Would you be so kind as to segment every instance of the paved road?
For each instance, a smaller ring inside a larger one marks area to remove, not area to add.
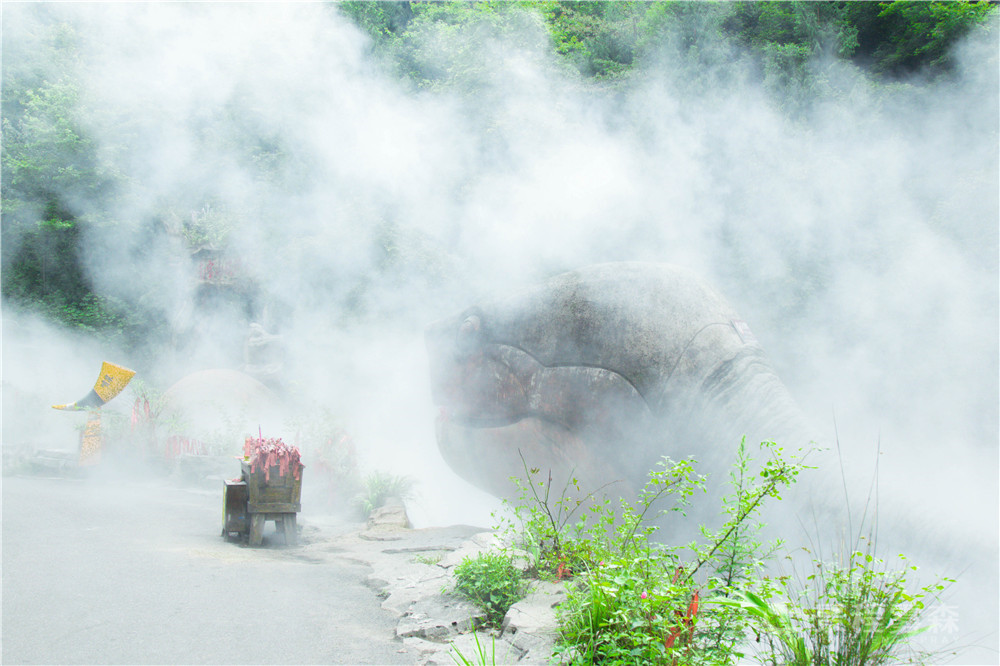
[[[362,583],[367,569],[334,556],[326,558],[308,557],[298,548],[282,548],[270,522],[264,548],[254,550],[221,540],[221,489],[183,489],[158,479],[124,482],[106,479],[49,479],[30,477],[5,477],[2,492],[2,662],[58,664],[281,664],[382,664],[414,662],[394,639],[395,621],[380,607],[377,595]],[[323,536],[303,517],[306,538]]]

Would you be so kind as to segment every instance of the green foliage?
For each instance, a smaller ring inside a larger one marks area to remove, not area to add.
[[[577,587],[571,590],[567,602],[560,609],[562,652],[575,663],[669,663],[681,658],[687,663],[694,658],[695,634],[699,618],[699,591],[680,579],[681,568],[665,553],[653,552],[644,557],[624,558],[604,563],[587,572]]]
[[[602,92],[639,67],[659,67],[679,84],[717,91],[738,76],[755,76],[786,111],[793,113],[827,85],[817,55],[848,59],[878,75],[896,76],[916,71],[938,76],[954,68],[953,47],[972,28],[995,29],[996,4],[971,2],[792,3],[582,2],[548,0],[541,2],[343,2],[330,5],[371,37],[373,50],[386,68],[420,89],[460,94],[474,104],[488,142],[497,138],[491,110],[510,85],[511,66],[524,61],[556,71],[577,73],[593,92]],[[5,41],[2,110],[2,293],[6,302],[38,311],[63,324],[122,341],[131,348],[148,345],[152,349],[169,338],[169,315],[154,298],[129,296],[127,302],[97,291],[82,251],[97,230],[114,237],[117,211],[129,210],[126,185],[143,176],[127,171],[149,117],[117,118],[118,140],[98,146],[87,128],[107,123],[81,86],[89,72],[81,35],[56,12],[38,11],[31,34]],[[261,187],[294,194],[308,189],[316,166],[299,154],[285,131],[237,90],[231,100],[201,117],[197,148],[230,151]],[[166,201],[152,219],[133,222],[180,233],[189,249],[208,245],[223,250],[255,211],[228,209],[197,182],[191,182],[189,198]],[[430,276],[437,260],[414,239],[392,231],[374,240],[390,275],[401,264]],[[148,231],[129,248],[140,257],[159,231]],[[359,293],[372,286],[361,280]]]
[[[377,41],[386,39],[403,32],[414,15],[410,2],[356,1],[351,0],[336,3],[336,8]]]
[[[653,3],[645,2],[544,2],[530,3],[532,7],[541,12],[547,23],[556,52],[570,60],[583,75],[598,78],[608,78],[624,74],[636,60],[640,35],[639,26],[640,22]]]
[[[749,2],[734,4],[722,25],[725,33],[745,45],[764,50],[775,47],[783,47],[804,57],[826,50],[841,55],[850,55],[855,45],[854,32],[845,24],[842,5],[835,3],[805,2]]]
[[[544,53],[548,36],[537,13],[526,10],[517,2],[447,2],[443,3],[411,3],[413,15],[405,30],[388,44],[396,72],[422,89],[457,91],[473,98],[497,86],[501,76],[507,76],[501,64],[513,58],[540,56]]]
[[[816,559],[808,584],[797,590],[788,576],[774,576],[769,572],[784,543],[763,541],[760,511],[793,484],[806,466],[802,453],[789,454],[772,442],[763,442],[754,457],[742,441],[729,477],[730,492],[723,498],[723,523],[717,529],[701,528],[702,539],[684,546],[654,543],[658,520],[670,513],[681,513],[703,484],[691,460],[676,462],[664,457],[633,504],[622,500],[617,510],[593,493],[581,495],[574,479],[556,497],[551,478],[525,465],[525,480],[514,479],[520,499],[511,507],[515,521],[499,523],[511,545],[534,555],[537,575],[569,579],[568,599],[559,609],[561,659],[570,663],[728,664],[746,658],[747,636],[755,632],[762,642],[752,644],[767,664],[853,665],[890,663],[922,657],[910,648],[926,600],[937,596],[945,588],[938,582],[911,593],[908,578],[917,568],[888,569],[872,552],[853,552],[842,565],[828,565]]]
[[[738,591],[733,598],[717,602],[745,611],[755,632],[765,640],[758,642],[758,651],[765,664],[860,666],[876,666],[893,663],[921,663],[929,656],[913,652],[910,639],[927,629],[919,621],[926,606],[925,601],[939,596],[949,578],[911,592],[907,578],[918,570],[899,555],[901,568],[890,569],[869,551],[853,551],[844,563],[831,564],[814,559],[814,569],[807,579],[810,584],[796,588],[786,576],[779,579],[780,586],[770,586],[759,596],[749,591]]]
[[[985,24],[999,13],[994,3],[976,2],[920,2],[900,0],[895,2],[846,3],[846,20],[856,29],[858,46],[854,56],[857,61],[870,64],[875,73],[896,76],[924,69],[932,75],[950,71],[955,65],[951,52],[952,46],[975,26]]]
[[[77,204],[105,195],[121,176],[98,158],[95,144],[82,128],[79,115],[83,112],[78,83],[66,75],[54,81],[42,80],[37,87],[25,87],[22,82],[5,79],[5,100],[6,108],[15,112],[3,118],[3,135],[4,149],[2,158],[4,199],[33,203],[47,210],[46,218],[57,217],[67,221]],[[7,94],[15,97],[8,103]]]
[[[487,653],[485,646],[481,644],[478,633],[474,632],[473,635],[475,641],[476,647],[475,661],[467,657],[452,644],[449,653],[455,663],[461,666],[492,666],[496,664],[496,649],[495,638],[491,637],[491,644],[489,653]]]
[[[701,529],[707,546],[694,548],[699,557],[691,575],[708,562],[714,563],[716,572],[723,577],[723,584],[730,586],[743,577],[746,571],[758,563],[752,558],[757,552],[746,550],[746,543],[755,542],[763,525],[753,521],[768,500],[780,500],[782,490],[793,485],[802,471],[810,468],[803,462],[805,455],[789,456],[773,442],[761,442],[760,453],[766,458],[759,470],[755,470],[744,439],[737,448],[737,455],[730,474],[730,485],[732,492],[723,499],[723,510],[728,519],[718,530]],[[777,542],[770,546],[769,551],[774,552],[781,544]]]
[[[652,474],[635,507],[623,505],[621,519],[614,524],[617,536],[611,540],[610,560],[590,571],[580,595],[571,594],[567,607],[564,638],[589,657],[635,662],[680,663],[725,663],[737,656],[746,621],[726,608],[704,603],[754,586],[763,562],[776,546],[763,546],[757,537],[763,526],[755,519],[767,500],[780,499],[780,490],[792,484],[805,465],[799,459],[786,457],[781,449],[768,441],[760,445],[767,458],[759,471],[753,473],[744,442],[740,443],[730,481],[733,493],[724,499],[724,510],[729,519],[717,530],[703,529],[704,543],[694,543],[684,547],[653,544],[650,540],[657,528],[647,522],[665,511],[650,512],[653,505],[679,487],[681,501],[668,509],[676,512],[702,483],[689,460],[679,464],[666,460]]]
[[[223,206],[206,203],[196,210],[187,213],[183,218],[174,210],[168,211],[166,215],[166,224],[172,228],[177,229],[188,247],[192,249],[204,248],[217,249],[225,247],[227,241],[232,233],[236,231],[239,220],[237,214]]]
[[[355,506],[364,517],[368,517],[376,509],[385,505],[390,498],[407,499],[413,497],[414,480],[410,477],[393,475],[377,470],[364,477],[362,483],[363,491],[354,498],[353,502]]]
[[[805,455],[788,455],[773,442],[762,442],[759,447],[759,457],[765,457],[763,464],[755,464],[743,440],[738,447],[729,480],[730,493],[723,498],[723,514],[727,520],[716,530],[701,526],[702,542],[688,546],[695,556],[687,575],[693,581],[700,570],[708,570],[703,584],[706,600],[725,598],[742,590],[750,590],[762,585],[762,576],[767,564],[784,544],[779,540],[762,542],[763,523],[758,518],[766,503],[780,500],[782,491],[795,483],[799,474],[808,467],[804,462]],[[737,656],[737,647],[743,639],[747,622],[745,617],[725,607],[714,607],[702,617],[701,629],[702,647],[709,655]]]
[[[496,627],[500,626],[509,608],[524,596],[525,588],[520,571],[515,567],[512,559],[509,555],[498,552],[485,552],[478,554],[475,558],[467,557],[454,569],[454,580],[455,590],[482,609],[486,614],[486,622]]]
[[[84,132],[79,121],[80,97],[78,86],[68,75],[54,81],[40,80],[36,87],[28,87],[25,80],[12,80],[5,69],[4,84],[4,116],[2,126],[2,205],[3,260],[2,289],[4,297],[22,303],[31,303],[44,314],[71,327],[120,335],[136,318],[123,303],[92,293],[78,251],[84,237],[80,226],[92,222],[86,215],[95,204],[111,194],[121,176],[98,159],[95,143]]]

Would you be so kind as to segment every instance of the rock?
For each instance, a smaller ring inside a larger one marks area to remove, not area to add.
[[[415,637],[442,642],[448,640],[456,634],[467,633],[485,620],[485,613],[469,602],[446,594],[440,594],[435,597],[427,597],[413,603],[398,625],[396,633],[399,638]]]
[[[451,654],[460,655],[473,664],[506,664],[521,663],[525,655],[523,651],[503,638],[498,637],[491,633],[482,631],[460,635],[451,642],[448,656],[451,661],[439,663],[456,663]]]
[[[562,583],[533,581],[526,597],[509,609],[500,632],[477,629],[485,620],[485,613],[473,604],[451,593],[453,567],[467,557],[498,549],[500,544],[495,533],[471,526],[454,526],[446,528],[408,529],[396,524],[379,524],[380,518],[375,518],[365,532],[342,535],[336,542],[338,555],[370,566],[368,584],[383,597],[382,608],[398,617],[396,635],[415,664],[428,665],[461,663],[461,656],[473,663],[520,664],[549,664],[557,636],[555,609],[567,597]],[[437,563],[423,554],[444,555]],[[315,543],[312,548],[319,549],[321,544]],[[521,559],[530,560],[526,552]],[[392,538],[393,544],[383,543]]]
[[[419,638],[410,636],[403,639],[403,644],[407,651],[416,654],[418,664],[436,663],[439,661],[435,657],[443,653],[448,654],[449,646],[429,641]]]
[[[498,536],[493,532],[482,532],[474,535],[457,549],[447,554],[438,562],[438,566],[447,569],[452,568],[460,564],[467,558],[474,558],[480,553],[500,549],[502,544]]]
[[[523,573],[526,573],[535,569],[537,565],[535,557],[525,550],[510,548],[506,551],[511,556],[514,567]]]
[[[270,334],[259,324],[251,323],[244,348],[244,363],[243,372],[267,385],[277,386],[284,369],[286,352],[282,336]]]
[[[494,532],[482,532],[472,536],[470,540],[473,545],[485,551],[498,549],[503,546],[503,542],[498,534]]]
[[[390,591],[382,604],[383,608],[401,617],[405,615],[415,603],[422,599],[430,598],[441,594],[449,582],[444,573],[439,571],[433,574],[409,583],[397,583],[391,586],[386,583],[385,588]]]
[[[411,525],[403,503],[399,498],[389,498],[383,506],[376,508],[368,519],[367,532],[380,531],[396,531],[410,529]]]
[[[566,600],[567,594],[563,583],[540,581],[533,581],[525,598],[511,606],[502,623],[503,636],[517,648],[526,654],[528,660],[540,663],[548,663],[558,637],[557,628],[556,607]]]
[[[441,456],[458,475],[497,497],[512,498],[511,476],[522,478],[526,466],[548,471],[551,487],[601,488],[624,479],[624,484],[606,493],[627,498],[645,486],[650,471],[664,455],[679,457],[695,452],[704,470],[727,469],[734,445],[745,436],[749,442],[778,441],[789,447],[807,446],[815,434],[744,320],[718,293],[696,276],[679,267],[656,263],[620,262],[588,266],[552,277],[541,283],[481,299],[462,312],[427,326],[426,337],[432,393],[443,414],[435,429]]]
[[[404,646],[417,655],[416,663],[422,666],[453,666],[463,658],[474,664],[504,664],[523,663],[523,652],[505,640],[486,630],[456,636],[450,643],[437,643],[413,637],[403,639]]]

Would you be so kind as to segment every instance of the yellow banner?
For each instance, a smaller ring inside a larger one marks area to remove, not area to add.
[[[76,411],[92,408],[99,408],[119,394],[125,387],[136,373],[130,369],[105,361],[102,365],[101,371],[93,389],[83,398],[73,403],[53,405],[53,409]]]
[[[104,361],[102,365],[101,373],[93,389],[105,403],[117,396],[125,387],[136,373],[133,370]]]

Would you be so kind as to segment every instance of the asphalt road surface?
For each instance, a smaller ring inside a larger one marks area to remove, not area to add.
[[[221,539],[222,490],[179,488],[161,479],[84,479],[5,477],[2,488],[2,656],[3,664],[374,664],[413,663],[394,638],[395,621],[380,608],[378,595],[363,583],[368,570],[341,558],[307,558],[295,548],[285,548],[269,522],[263,548],[248,548]],[[306,539],[311,528],[303,515]]]

